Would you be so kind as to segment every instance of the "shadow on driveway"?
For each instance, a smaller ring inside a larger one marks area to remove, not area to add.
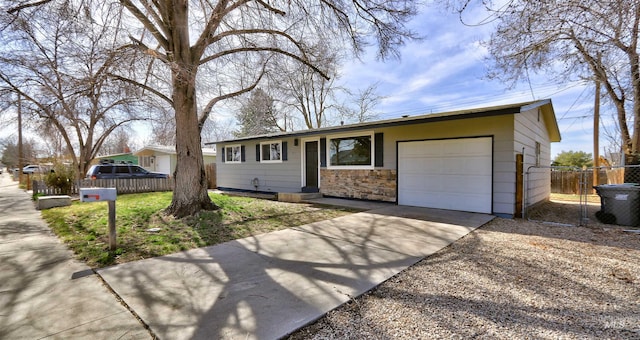
[[[165,339],[205,339],[218,338],[273,339],[282,337],[321,317],[327,312],[374,287],[425,257],[448,245],[494,217],[486,215],[394,206],[350,215],[213,246],[102,269],[97,271],[122,299],[133,309],[158,337]]]

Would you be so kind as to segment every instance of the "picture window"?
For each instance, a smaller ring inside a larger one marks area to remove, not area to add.
[[[372,135],[364,135],[360,136],[333,138],[329,139],[329,166],[373,166],[372,147]]]

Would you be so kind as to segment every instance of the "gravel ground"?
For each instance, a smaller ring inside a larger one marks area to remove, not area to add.
[[[289,339],[428,339],[439,338],[468,339],[640,339],[640,235],[622,231],[630,228],[600,224],[593,217],[587,227],[566,226],[565,223],[576,223],[579,208],[576,204],[550,202],[540,207],[532,216],[556,222],[552,224],[516,219],[496,219],[450,246],[416,264],[367,293],[331,312],[323,318],[293,334]]]

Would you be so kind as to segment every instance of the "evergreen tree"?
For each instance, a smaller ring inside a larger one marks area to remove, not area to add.
[[[277,116],[274,105],[274,99],[260,88],[256,88],[243,104],[236,116],[240,129],[234,132],[235,137],[242,137],[259,135],[271,133],[282,130],[278,125]]]
[[[552,166],[561,166],[576,167],[581,168],[584,166],[589,167],[593,166],[593,158],[591,153],[587,153],[582,151],[563,151],[558,154],[552,163]]]

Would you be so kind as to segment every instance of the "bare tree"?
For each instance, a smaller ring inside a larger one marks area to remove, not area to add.
[[[0,162],[9,168],[13,168],[18,166],[21,164],[26,165],[30,163],[35,163],[36,159],[36,151],[35,141],[31,139],[24,140],[22,144],[23,150],[23,158],[22,162],[19,162],[19,155],[17,139],[9,138],[0,140],[0,147],[2,147],[2,157],[0,160]]]
[[[638,48],[640,27],[640,1],[610,0],[606,1],[586,0],[539,1],[513,0],[498,8],[493,8],[491,1],[457,0],[462,18],[473,2],[486,6],[499,23],[488,44],[491,55],[496,64],[497,76],[514,82],[527,76],[528,71],[547,71],[563,80],[578,78],[600,81],[611,104],[615,107],[623,147],[625,154],[638,156],[640,149],[640,52]]]
[[[171,146],[176,145],[176,129],[175,116],[171,110],[165,109],[160,109],[155,117],[151,122],[152,131],[151,142],[152,144],[161,145]]]
[[[269,89],[273,89],[284,111],[290,112],[288,116],[291,120],[299,118],[303,121],[302,128],[313,129],[329,125],[341,109],[338,105],[336,96],[342,89],[336,85],[339,58],[338,53],[323,42],[319,42],[316,46],[311,47],[308,56],[313,63],[322,73],[310,68],[303,64],[297,63],[285,57],[279,57],[275,65],[274,70],[270,72],[269,79],[271,85]]]
[[[208,120],[204,124],[202,131],[203,140],[210,142],[220,141],[227,140],[233,138],[233,127],[234,123],[231,119],[223,120],[216,117],[210,116]]]
[[[156,107],[154,116],[149,121],[151,128],[151,136],[147,143],[158,145],[176,146],[176,129],[175,116],[172,111],[165,108]],[[217,117],[210,115],[202,127],[201,136],[203,142],[207,142],[231,139],[234,135],[235,123],[233,119],[222,120]],[[236,111],[239,109],[234,107],[232,108],[225,108],[226,111]]]
[[[106,140],[102,146],[100,154],[103,155],[127,153],[131,152],[132,146],[131,133],[132,132],[122,127],[113,132]]]
[[[23,99],[23,112],[36,117],[40,125],[50,132],[56,130],[68,150],[73,150],[70,155],[79,175],[86,173],[90,162],[98,153],[108,136],[114,131],[130,122],[142,119],[138,114],[140,110],[140,96],[138,88],[116,82],[108,76],[111,70],[132,62],[136,55],[114,48],[122,44],[117,41],[117,29],[122,19],[122,9],[99,1],[79,1],[52,2],[40,1],[47,5],[24,2],[2,15],[3,28],[2,43],[4,47],[0,52],[0,82],[14,93],[20,94]]]
[[[377,119],[379,115],[377,108],[380,103],[385,97],[378,95],[377,91],[378,83],[375,83],[364,89],[360,89],[355,93],[347,92],[351,97],[351,103],[349,104],[342,105],[341,114],[344,121],[351,122],[360,123]]]
[[[74,152],[68,148],[63,137],[57,128],[53,125],[40,122],[37,117],[33,117],[32,121],[35,128],[35,132],[41,137],[41,141],[47,151],[49,157],[56,159],[63,160],[73,159],[71,155]]]
[[[304,0],[281,1],[241,0],[203,0],[199,1],[175,0],[118,0],[128,10],[139,25],[134,25],[127,21],[134,46],[165,66],[165,70],[171,74],[171,93],[156,91],[157,95],[171,105],[175,111],[177,164],[175,175],[176,189],[167,212],[179,217],[195,214],[201,210],[216,208],[208,196],[201,146],[201,130],[216,103],[250,92],[260,81],[273,55],[281,55],[305,65],[320,74],[324,73],[308,58],[308,47],[320,40],[328,44],[342,38],[348,40],[356,53],[363,50],[367,37],[374,37],[379,47],[378,55],[383,58],[397,55],[397,47],[414,36],[404,25],[416,12],[414,2],[403,0],[376,1],[372,0],[335,1],[329,0],[310,1]],[[205,104],[199,107],[196,97]],[[138,86],[147,86],[137,79]]]

